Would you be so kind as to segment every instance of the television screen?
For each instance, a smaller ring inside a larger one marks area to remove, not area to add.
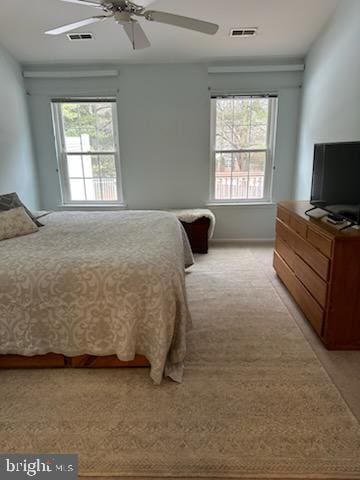
[[[314,158],[313,173],[311,195],[311,204],[330,212],[341,216],[355,223],[360,224],[360,142],[316,144],[314,150]]]

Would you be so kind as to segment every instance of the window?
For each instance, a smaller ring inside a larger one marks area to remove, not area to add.
[[[59,171],[63,204],[91,204],[122,203],[122,198],[119,155],[117,135],[117,120],[116,102],[112,100],[102,99],[100,100],[85,100],[53,101],[53,116],[58,157]]]
[[[251,202],[270,201],[271,192],[272,166],[274,149],[276,116],[277,110],[277,98],[272,96],[228,96],[212,98],[212,165],[211,188],[211,201],[218,202]]]

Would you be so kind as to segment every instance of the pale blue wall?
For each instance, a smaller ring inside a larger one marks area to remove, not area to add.
[[[342,0],[333,18],[312,47],[306,59],[306,67],[303,90],[302,110],[300,128],[299,147],[295,178],[295,195],[297,199],[309,199],[310,196],[314,143],[346,141],[360,141],[360,0]]]
[[[60,204],[60,192],[58,179],[55,147],[52,127],[50,103],[52,98],[62,96],[89,96],[104,95],[117,96],[120,150],[125,200],[130,209],[139,209],[168,208],[181,206],[188,207],[204,204],[208,200],[209,154],[210,132],[209,122],[210,112],[207,83],[207,67],[195,65],[145,65],[123,66],[118,67],[120,73],[118,78],[44,79],[28,79],[27,84],[36,151],[39,164],[42,203],[44,208],[57,209]]]
[[[38,207],[38,199],[36,174],[28,115],[26,97],[21,69],[17,63],[4,49],[0,47],[0,194],[16,191],[26,205],[33,209]]]
[[[168,65],[120,65],[118,78],[46,79],[27,79],[26,85],[30,95],[29,101],[36,153],[39,165],[42,208],[57,209],[60,204],[60,195],[55,148],[51,120],[50,102],[52,97],[80,95],[117,95],[118,102],[120,147],[125,201],[130,209],[200,207],[206,205],[209,195],[210,137],[210,110],[209,87],[233,90],[246,93],[250,91],[274,91],[279,93],[279,122],[274,181],[274,201],[290,198],[297,141],[297,133],[302,73],[244,74],[208,75],[207,65],[196,64]],[[273,238],[275,206],[256,207],[214,207],[218,220],[216,238]]]

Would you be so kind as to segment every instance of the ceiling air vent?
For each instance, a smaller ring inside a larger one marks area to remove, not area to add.
[[[245,28],[235,28],[231,30],[230,35],[232,37],[248,37],[255,36],[257,33],[257,27],[247,27]]]
[[[71,33],[66,35],[70,41],[92,40],[93,38],[93,34],[89,33]]]

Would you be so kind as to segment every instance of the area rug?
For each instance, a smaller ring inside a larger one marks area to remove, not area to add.
[[[0,452],[61,453],[79,453],[80,475],[99,477],[281,479],[360,479],[360,426],[325,371],[279,297],[258,261],[247,248],[219,248],[200,258],[187,276],[188,293],[194,326],[188,337],[188,352],[184,379],[181,385],[166,380],[158,388],[152,384],[147,369],[0,371]]]

